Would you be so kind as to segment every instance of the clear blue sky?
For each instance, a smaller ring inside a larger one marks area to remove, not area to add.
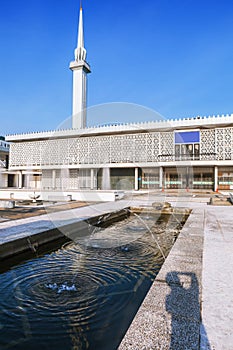
[[[233,113],[233,0],[227,0],[125,0],[109,1],[83,0],[85,32],[85,44],[87,51],[87,59],[92,69],[88,83],[88,106],[111,102],[128,102],[144,105],[157,111],[167,118],[188,117],[203,115]],[[71,114],[72,74],[68,67],[74,56],[73,52],[76,46],[79,5],[79,0],[0,0],[0,115],[1,121],[0,134],[48,130],[54,129]],[[97,120],[89,121],[89,124],[100,124],[106,120]],[[132,117],[128,120],[119,117],[119,121],[132,121]]]

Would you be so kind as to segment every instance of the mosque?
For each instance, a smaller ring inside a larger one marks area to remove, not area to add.
[[[233,114],[228,115],[167,120],[119,125],[121,124],[98,126],[91,128],[86,126],[86,116],[87,76],[91,71],[90,67],[86,60],[86,51],[84,46],[83,23],[83,11],[80,7],[78,35],[78,43],[75,53],[74,61],[69,64],[73,74],[73,97],[72,128],[68,130],[58,130],[47,132],[36,132],[25,134],[8,135],[5,140],[10,143],[9,166],[5,174],[9,178],[2,183],[3,187],[36,191],[60,191],[72,194],[75,199],[75,192],[82,191],[115,190],[166,189],[190,189],[229,190],[233,189]]]

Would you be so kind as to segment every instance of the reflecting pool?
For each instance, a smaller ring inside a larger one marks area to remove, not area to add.
[[[125,220],[105,229],[96,228],[90,235],[75,243],[71,242],[65,244],[59,249],[49,254],[31,259],[4,272],[0,276],[0,349],[44,349],[54,349],[58,350],[79,349],[107,350],[116,349],[159,270],[166,256],[171,248],[179,232],[181,226],[177,220],[157,222],[153,216],[137,217],[133,215]]]

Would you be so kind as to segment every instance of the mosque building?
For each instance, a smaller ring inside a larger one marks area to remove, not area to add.
[[[81,7],[80,12],[78,35],[78,43],[75,53],[75,60],[69,64],[73,74],[73,99],[72,128],[68,130],[59,130],[47,132],[36,132],[25,134],[8,135],[6,139],[10,144],[9,166],[8,171],[9,175],[4,187],[14,187],[21,189],[56,191],[64,190],[72,192],[84,190],[94,191],[101,189],[125,190],[154,189],[191,189],[228,190],[233,189],[233,114],[228,115],[167,120],[140,123],[105,125],[92,128],[86,126],[86,117],[87,75],[91,72],[90,67],[86,60],[86,51],[84,47],[83,22],[83,12]],[[103,178],[107,172],[109,177],[109,184],[103,183]]]

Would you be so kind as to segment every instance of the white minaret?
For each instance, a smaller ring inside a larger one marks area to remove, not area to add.
[[[82,7],[80,4],[79,26],[78,31],[78,42],[77,47],[75,50],[75,61],[70,62],[70,68],[73,72],[73,98],[72,121],[72,128],[77,129],[86,128],[86,110],[87,104],[86,106],[87,78],[87,74],[91,72],[90,67],[86,61],[86,51],[84,47],[83,21]]]

